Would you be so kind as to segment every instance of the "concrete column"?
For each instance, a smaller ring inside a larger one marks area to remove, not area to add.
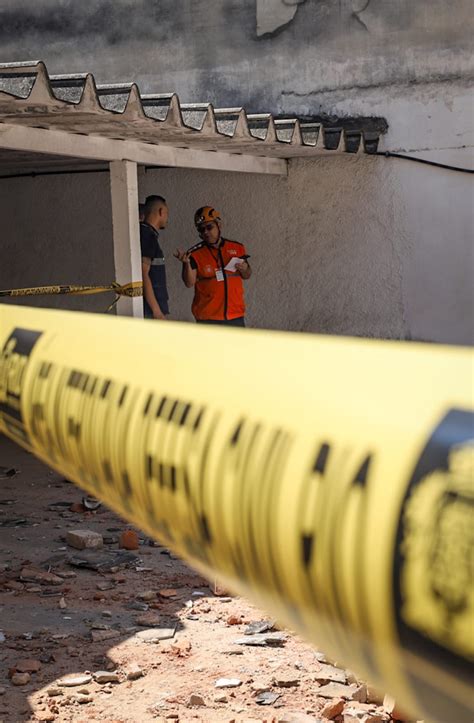
[[[142,281],[140,244],[139,236],[137,164],[131,161],[111,161],[110,166],[110,171],[115,270],[116,280],[120,283],[126,283],[130,281]],[[126,316],[143,317],[143,304],[142,297],[130,298],[121,297],[117,306],[117,314]]]

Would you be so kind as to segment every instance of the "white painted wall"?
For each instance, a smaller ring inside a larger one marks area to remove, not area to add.
[[[190,247],[197,239],[192,220],[196,208],[207,203],[215,205],[224,215],[224,235],[247,244],[255,275],[246,282],[249,324],[259,327],[389,338],[412,338],[430,341],[464,344],[473,342],[473,177],[391,158],[338,156],[291,163],[289,178],[159,168],[139,175],[139,194],[142,201],[150,192],[165,195],[170,205],[170,224],[160,239],[167,259],[172,318],[189,322],[192,293],[181,284],[179,263],[172,257],[175,247]],[[51,176],[0,181],[1,256],[0,288],[55,283],[109,283],[114,277],[109,177],[106,173],[71,176]],[[101,311],[107,306],[108,297],[35,297],[26,303]]]

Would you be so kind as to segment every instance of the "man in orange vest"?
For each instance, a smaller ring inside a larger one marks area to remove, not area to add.
[[[196,227],[202,241],[185,252],[178,249],[175,253],[175,257],[182,262],[182,279],[187,288],[195,288],[192,311],[197,323],[217,324],[245,327],[245,306],[242,280],[250,278],[252,271],[248,261],[249,256],[243,244],[225,239],[221,233],[221,218],[219,212],[209,206],[203,206],[196,211],[194,219]]]

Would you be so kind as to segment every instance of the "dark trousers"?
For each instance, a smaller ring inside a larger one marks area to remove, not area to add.
[[[245,321],[245,317],[239,317],[234,319],[226,320],[196,320],[197,324],[219,325],[239,327],[246,327]]]

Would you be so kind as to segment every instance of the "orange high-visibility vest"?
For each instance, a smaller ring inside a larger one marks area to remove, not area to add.
[[[192,313],[197,320],[229,320],[245,316],[244,293],[242,279],[238,272],[225,271],[225,267],[232,258],[236,257],[244,259],[248,258],[244,245],[238,242],[222,239],[218,247],[212,247],[203,242],[191,248],[191,267],[197,270],[197,280],[195,286],[195,293],[192,305]]]

